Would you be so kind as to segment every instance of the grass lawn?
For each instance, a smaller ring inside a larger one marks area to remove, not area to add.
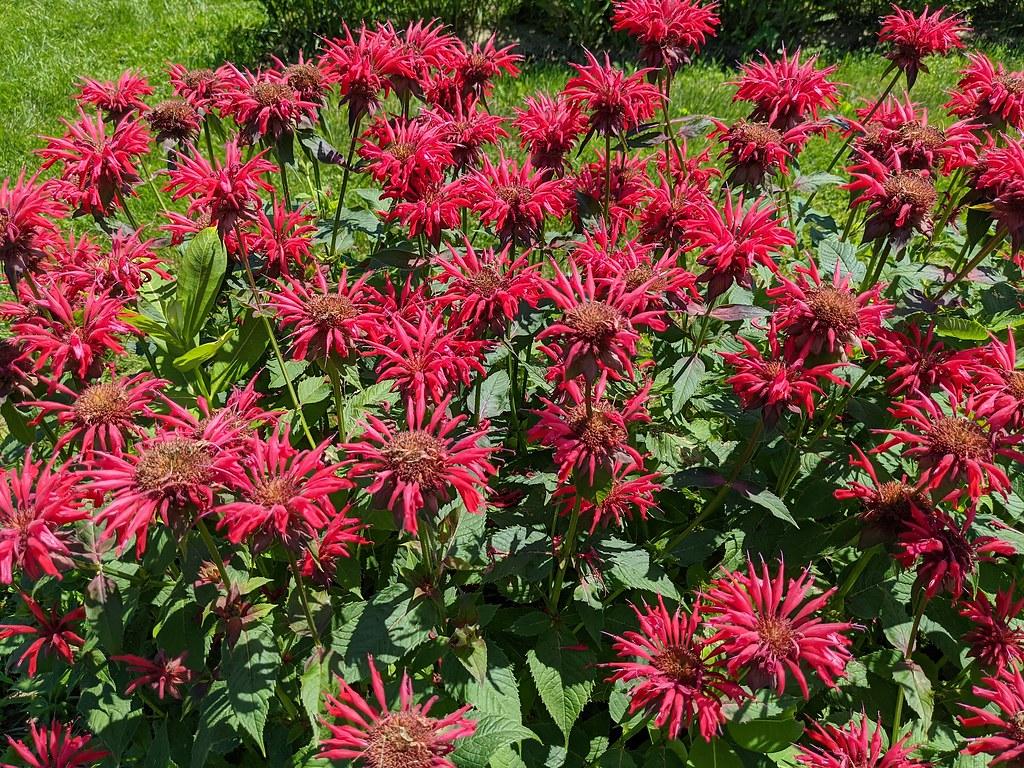
[[[20,0],[4,14],[6,53],[0,60],[0,177],[17,174],[23,166],[32,169],[37,162],[30,152],[40,145],[38,136],[63,132],[58,118],[72,113],[76,78],[83,75],[110,79],[129,67],[137,68],[166,93],[165,65],[172,60],[191,66],[214,65],[223,60],[226,51],[235,49],[245,30],[260,25],[263,13],[256,0]],[[709,114],[728,120],[740,117],[746,107],[731,103],[732,87],[725,83],[734,75],[729,66],[701,63],[684,70],[676,79],[672,109],[675,114]],[[530,65],[519,79],[501,81],[491,104],[504,115],[525,96],[541,90],[554,91],[562,87],[569,74],[565,67],[553,64]],[[836,77],[846,84],[844,111],[875,96],[885,84],[880,80],[885,61],[879,57],[863,54],[843,57]],[[945,117],[939,110],[963,60],[957,57],[932,62],[932,74],[922,75],[914,90],[915,100],[926,105],[941,122]],[[802,158],[805,169],[825,167],[833,150],[821,140],[812,142]],[[990,53],[1015,68],[1024,67],[1024,57],[997,50]]]

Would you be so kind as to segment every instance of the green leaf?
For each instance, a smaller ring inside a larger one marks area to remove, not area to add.
[[[262,358],[269,342],[265,326],[261,318],[249,310],[244,316],[234,336],[218,350],[210,369],[211,375],[210,385],[211,395],[216,395],[248,373]]]
[[[315,376],[299,380],[296,386],[296,394],[300,404],[304,406],[319,403],[332,396],[331,385],[326,376]]]
[[[342,416],[346,436],[352,434],[367,413],[384,404],[394,404],[398,399],[398,395],[393,389],[391,382],[381,382],[365,388],[345,399],[342,410]]]
[[[963,340],[983,341],[989,339],[989,331],[975,320],[946,315],[939,318],[936,324],[936,332],[941,336]]]
[[[594,684],[591,670],[585,669],[589,654],[576,650],[565,650],[562,646],[562,638],[554,633],[550,633],[542,639],[536,648],[527,652],[527,664],[541,699],[552,718],[563,734],[567,742],[573,726],[593,692]]]
[[[9,430],[11,435],[21,443],[27,445],[31,445],[35,439],[35,434],[33,428],[28,425],[28,419],[14,404],[12,400],[8,398],[0,406],[0,411]]]
[[[597,544],[597,550],[604,557],[607,566],[606,575],[619,586],[626,589],[639,589],[679,600],[679,594],[671,580],[659,565],[652,563],[649,552],[639,546],[612,537]]]
[[[517,723],[497,715],[487,714],[477,719],[476,729],[472,735],[461,741],[450,757],[459,768],[486,768],[492,756],[505,746],[527,740],[539,740],[532,731]]]
[[[211,227],[203,230],[178,251],[174,267],[174,275],[176,279],[176,296],[181,308],[180,324],[177,329],[179,337],[186,342],[194,339],[202,328],[214,305],[226,272],[227,264],[227,253],[216,229]]]
[[[318,719],[320,711],[321,694],[325,688],[330,677],[328,665],[314,659],[303,673],[301,677],[300,692],[300,698],[315,733],[318,726]]]
[[[804,726],[790,715],[782,717],[759,717],[742,722],[728,722],[727,728],[730,735],[737,744],[743,748],[755,752],[765,754],[781,751],[797,740],[803,732]]]
[[[857,257],[857,248],[851,243],[842,241],[835,237],[829,237],[818,243],[818,258],[819,268],[822,274],[831,276],[834,272],[837,262],[840,266],[840,272],[851,275],[854,283],[860,283],[866,275],[866,266]]]
[[[918,725],[921,732],[927,732],[931,724],[934,708],[934,695],[930,680],[922,668],[913,661],[908,660],[896,666],[893,672],[893,679],[903,690],[908,705],[916,712],[920,719]]]
[[[235,334],[235,329],[231,328],[215,341],[207,342],[199,345],[173,359],[173,365],[182,372],[190,372],[214,357],[218,352]]]
[[[281,658],[270,626],[262,622],[242,631],[236,644],[225,649],[221,670],[227,689],[228,702],[231,708],[231,721],[236,728],[247,734],[255,741],[261,752],[265,754],[263,735],[269,709],[269,703],[276,685],[277,671],[281,664]]]
[[[743,768],[743,762],[730,745],[720,738],[713,739],[710,743],[699,737],[694,740],[689,752],[688,763],[692,768]]]
[[[752,502],[768,510],[773,516],[786,522],[799,529],[799,526],[786,505],[780,498],[770,491],[766,490],[762,490],[756,493],[752,493],[748,490],[737,488],[747,500]]]
[[[120,590],[113,586],[108,591],[102,603],[89,597],[86,601],[86,616],[90,625],[97,633],[100,645],[106,654],[114,655],[122,653],[122,644],[124,632],[124,606]]]
[[[132,740],[136,730],[142,721],[142,711],[134,706],[133,701],[122,697],[110,677],[108,671],[102,669],[89,687],[83,687],[78,704],[78,710],[84,718],[89,732],[94,734],[115,759],[119,759]]]
[[[222,680],[215,680],[202,700],[202,707],[191,753],[191,768],[203,768],[206,764],[209,753],[214,749],[223,749],[236,740],[231,725],[233,717],[226,682]]]
[[[480,407],[479,414],[481,419],[492,419],[508,412],[510,400],[510,381],[507,371],[498,371],[485,379],[480,385]]]
[[[175,765],[171,758],[169,737],[167,731],[167,720],[161,720],[157,726],[151,740],[144,764],[146,768],[169,768]]]
[[[428,598],[401,584],[393,584],[376,594],[371,602],[352,605],[349,619],[334,634],[334,649],[345,664],[354,667],[363,662],[368,654],[372,654],[379,662],[393,664],[407,653],[427,641],[438,620],[436,608]]]
[[[518,684],[513,666],[502,649],[492,642],[487,642],[487,669],[482,679],[474,679],[469,671],[463,667],[452,667],[446,675],[446,686],[456,700],[463,701],[474,706],[475,711],[486,714],[498,715],[517,724],[521,723],[521,707]]]
[[[697,390],[706,372],[705,365],[699,357],[683,357],[678,360],[673,367],[671,380],[673,385],[672,402],[672,410],[676,412],[681,410]]]

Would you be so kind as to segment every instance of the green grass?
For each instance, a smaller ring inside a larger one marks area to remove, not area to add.
[[[156,79],[169,61],[181,61],[195,66],[218,63],[239,29],[260,24],[262,11],[256,0],[17,0],[4,4],[0,84],[0,177],[17,174],[24,165],[31,168],[36,164],[30,153],[41,144],[37,137],[61,132],[60,117],[72,113],[76,79],[80,76],[112,78],[131,66]]]

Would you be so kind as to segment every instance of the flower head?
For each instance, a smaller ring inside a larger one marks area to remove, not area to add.
[[[844,676],[846,666],[851,658],[849,633],[855,626],[849,623],[823,621],[820,614],[836,589],[832,588],[813,597],[814,581],[808,566],[798,577],[786,580],[784,564],[781,560],[776,574],[771,576],[767,563],[762,561],[760,570],[748,559],[747,571],[728,571],[714,581],[706,593],[707,611],[713,615],[707,621],[716,631],[710,642],[719,643],[731,675],[737,675],[746,670],[746,679],[751,688],[771,687],[779,696],[785,692],[788,671],[795,678],[805,698],[810,696],[803,668],[808,665],[827,686],[835,687],[837,678]]]
[[[484,156],[484,148],[488,145],[496,144],[500,138],[508,136],[502,126],[504,119],[501,115],[493,115],[481,108],[476,101],[466,103],[460,100],[454,105],[451,111],[437,105],[420,113],[422,119],[440,130],[442,140],[451,146],[451,156],[456,168],[463,170],[480,165]]]
[[[613,29],[626,32],[641,44],[641,57],[647,66],[658,69],[665,67],[673,70],[688,61],[691,54],[697,53],[709,37],[713,36],[720,21],[716,2],[702,3],[697,0],[616,0],[613,6]]]
[[[448,184],[438,184],[426,186],[395,205],[392,216],[408,228],[410,237],[414,238],[421,234],[433,245],[435,249],[439,249],[444,231],[457,229],[461,222],[461,213],[464,209],[464,204],[460,197],[462,189],[459,179]]]
[[[222,78],[219,73],[207,68],[202,68],[190,70],[179,64],[172,64],[168,69],[170,83],[175,94],[186,101],[190,105],[201,115],[205,115],[211,108],[217,99],[223,86]]]
[[[661,490],[659,472],[645,473],[643,465],[629,460],[618,459],[614,462],[608,487],[597,500],[581,493],[575,485],[563,485],[552,495],[563,503],[563,514],[570,514],[578,503],[581,519],[590,521],[589,529],[592,534],[598,527],[614,526],[621,527],[634,518],[646,519],[649,511],[657,507],[655,494]]]
[[[74,660],[74,649],[84,645],[84,639],[76,633],[74,625],[80,623],[85,617],[85,606],[80,606],[65,614],[61,614],[58,605],[45,612],[28,594],[21,592],[22,600],[34,619],[35,624],[0,624],[0,640],[21,636],[34,637],[19,659],[18,664],[26,664],[29,677],[36,675],[40,653],[58,656],[71,665]]]
[[[999,765],[1014,766],[1024,754],[1024,682],[1020,669],[1013,666],[1002,667],[995,675],[982,679],[982,685],[973,687],[973,694],[992,706],[985,708],[962,704],[970,716],[961,716],[960,721],[965,728],[983,728],[991,732],[987,735],[970,738],[964,751],[968,755],[982,754],[992,756],[989,765]]]
[[[54,719],[47,725],[40,726],[35,722],[29,723],[29,739],[15,740],[12,736],[8,736],[8,743],[18,757],[30,768],[84,768],[95,765],[109,755],[105,750],[91,746],[91,735],[74,735],[72,724],[65,725]],[[0,764],[0,768],[19,768],[11,763]]]
[[[612,66],[607,55],[603,64],[588,50],[586,65],[572,64],[578,74],[567,83],[564,93],[569,100],[589,115],[591,132],[616,137],[632,130],[655,113],[663,98],[658,88],[644,79],[649,70],[640,70],[630,75]]]
[[[453,162],[452,151],[453,145],[444,140],[440,127],[422,120],[399,120],[379,119],[373,122],[363,138],[359,154],[367,162],[366,171],[377,181],[382,183],[385,196],[400,199],[404,199],[442,181],[446,172]]]
[[[513,122],[519,133],[520,146],[529,150],[531,163],[535,168],[548,169],[558,173],[564,170],[566,156],[586,127],[587,119],[576,104],[562,93],[553,98],[544,92],[525,99],[525,108],[517,108]]]
[[[111,661],[122,663],[136,675],[126,688],[125,693],[129,696],[136,690],[144,686],[151,688],[161,701],[168,696],[173,699],[182,699],[182,687],[187,685],[193,678],[193,673],[184,663],[188,652],[170,658],[163,650],[158,650],[153,660],[130,654],[111,656]]]
[[[59,239],[59,230],[53,220],[62,217],[65,212],[63,206],[52,198],[45,187],[37,182],[37,176],[26,178],[23,172],[15,182],[6,177],[0,184],[0,261],[9,284],[14,288],[20,278],[26,271],[33,270],[44,257],[46,249]]]
[[[311,237],[316,231],[312,217],[302,208],[292,210],[281,200],[275,198],[270,217],[261,207],[256,211],[255,232],[241,232],[246,254],[259,255],[265,259],[265,269],[279,275],[301,274],[310,260],[312,245]]]
[[[969,620],[972,626],[963,639],[970,647],[970,655],[989,668],[1000,669],[1024,662],[1024,631],[1018,621],[1024,611],[1024,599],[1014,599],[1015,589],[1013,585],[1009,589],[997,591],[992,601],[983,593],[979,592],[972,598],[960,602],[960,614]]]
[[[929,768],[929,764],[912,757],[914,749],[907,744],[908,736],[888,747],[883,743],[883,729],[877,725],[869,726],[869,719],[862,714],[859,724],[853,721],[840,728],[830,724],[812,723],[808,733],[813,745],[798,745],[796,759],[799,764],[808,768],[846,768],[854,766],[858,768]]]
[[[217,105],[223,115],[233,117],[240,129],[240,139],[242,143],[251,144],[261,141],[275,143],[301,125],[309,125],[316,121],[318,104],[303,98],[280,73],[269,71],[256,74],[228,65],[217,101]]]
[[[919,71],[929,72],[922,60],[931,55],[943,55],[964,47],[960,36],[970,31],[960,14],[946,14],[945,8],[940,8],[932,12],[927,5],[919,16],[892,4],[893,13],[884,17],[879,32],[879,41],[892,47],[884,55],[906,74],[908,88],[912,87]]]
[[[437,700],[435,696],[420,704],[414,703],[412,682],[407,673],[403,674],[399,690],[399,705],[397,710],[390,709],[382,680],[373,659],[368,657],[375,707],[340,677],[338,697],[327,695],[325,704],[328,715],[341,723],[323,722],[331,735],[321,740],[319,757],[329,760],[352,760],[366,768],[456,768],[448,758],[459,740],[475,732],[476,722],[465,716],[472,707],[466,705],[443,717],[431,717],[430,712]]]
[[[656,713],[654,722],[657,727],[667,727],[668,738],[677,738],[683,727],[696,723],[702,737],[709,742],[716,736],[726,719],[722,709],[723,700],[740,700],[744,698],[743,690],[725,674],[719,647],[701,635],[702,605],[698,600],[691,613],[685,615],[680,608],[670,614],[660,595],[656,607],[644,604],[643,609],[632,606],[641,628],[613,637],[612,646],[620,660],[606,664],[615,671],[608,681],[622,681],[630,686],[630,713],[646,710]]]
[[[459,41],[458,48],[448,63],[455,75],[455,81],[464,97],[472,95],[477,97],[489,95],[494,87],[493,80],[502,73],[514,77],[519,74],[518,64],[523,58],[519,55],[512,52],[516,45],[508,45],[500,48],[495,45],[496,38],[493,34],[484,44],[474,43],[471,47],[467,47]]]
[[[153,94],[153,89],[144,77],[129,69],[120,75],[116,81],[99,81],[82,77],[79,93],[75,97],[80,106],[92,106],[101,110],[112,124],[116,124],[131,114],[144,111],[146,107],[144,97]]]
[[[939,387],[958,394],[971,379],[966,356],[956,350],[945,347],[941,341],[936,340],[934,325],[923,331],[918,325],[911,325],[906,334],[882,328],[876,333],[873,343],[876,356],[889,371],[887,379],[891,396],[910,395],[916,392],[930,393]]]
[[[861,153],[860,160],[850,168],[852,180],[841,187],[859,195],[850,202],[853,208],[868,204],[863,240],[867,242],[886,236],[898,243],[906,242],[915,230],[927,236],[932,232],[931,214],[938,197],[934,182],[927,171],[902,170],[898,154],[892,157],[889,163],[884,163],[870,154]]]
[[[838,105],[838,86],[828,78],[838,69],[835,65],[822,68],[817,67],[817,55],[802,61],[799,48],[791,57],[784,49],[780,59],[773,61],[762,53],[760,61],[750,61],[742,66],[740,79],[732,84],[738,86],[733,100],[742,100],[754,103],[751,119],[766,122],[778,130],[786,131],[810,117],[816,120],[820,111]]]
[[[792,160],[802,149],[813,131],[819,129],[812,124],[802,123],[784,132],[774,128],[768,123],[741,119],[729,127],[718,120],[716,131],[712,132],[725,144],[719,156],[727,158],[726,165],[730,171],[729,182],[738,185],[759,186],[767,176],[777,173],[788,175],[787,161]]]
[[[963,72],[957,87],[951,94],[951,100],[945,105],[952,114],[984,124],[997,131],[1009,128],[1020,130],[1024,127],[1024,71],[1006,71],[1002,64],[995,64],[983,53],[967,53],[969,64]]]

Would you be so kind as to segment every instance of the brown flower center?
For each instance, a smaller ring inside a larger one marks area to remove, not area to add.
[[[400,161],[404,161],[410,158],[415,154],[416,148],[413,144],[405,142],[397,142],[388,147],[389,153],[396,159]]]
[[[164,135],[176,138],[184,138],[193,133],[198,120],[198,116],[194,108],[183,100],[173,99],[161,103],[156,106],[146,115],[146,119],[153,131],[159,135]]]
[[[602,301],[585,301],[567,310],[564,322],[579,335],[594,343],[601,342],[614,334],[622,327],[623,317],[620,311]]]
[[[370,768],[430,768],[437,764],[436,738],[437,726],[433,719],[411,711],[400,711],[387,714],[369,729],[366,736],[366,748],[361,757]]]
[[[1018,742],[1024,742],[1024,710],[1015,713],[1007,718],[1008,727],[1007,731],[1011,738]]]
[[[594,404],[588,418],[586,404],[579,404],[567,412],[567,422],[579,441],[591,450],[604,451],[612,450],[625,442],[628,436],[626,430],[611,416],[607,407],[600,404]]]
[[[257,488],[256,495],[256,500],[266,506],[274,506],[278,505],[285,506],[295,497],[297,489],[296,483],[292,479],[284,477],[278,477],[267,481]]]
[[[782,134],[765,122],[750,122],[742,120],[734,125],[731,132],[735,141],[755,144],[759,149],[772,145],[780,145],[782,141]]]
[[[985,459],[991,456],[989,441],[985,431],[977,422],[964,417],[939,417],[932,425],[928,433],[934,453],[945,455],[952,455],[962,460]]]
[[[0,207],[0,246],[4,243],[7,235],[7,231],[12,219],[9,210],[6,208]]]
[[[786,366],[784,362],[777,360],[771,360],[764,363],[763,369],[766,376],[766,378],[774,379],[786,371]]]
[[[808,304],[813,314],[818,320],[839,332],[848,334],[856,331],[859,327],[857,298],[851,291],[842,291],[832,287],[826,286],[813,289],[808,292]]]
[[[1007,373],[1006,380],[1006,384],[1009,394],[1018,399],[1024,400],[1024,371],[1015,371]]]
[[[288,84],[297,91],[304,93],[314,93],[321,88],[323,77],[320,69],[310,63],[290,65],[284,69],[283,74]]]
[[[503,283],[503,276],[499,274],[496,270],[490,267],[482,267],[479,271],[469,276],[468,281],[475,292],[485,297],[492,297],[498,292]]]
[[[889,176],[883,184],[886,195],[901,204],[909,205],[920,211],[929,211],[935,203],[937,197],[937,193],[933,183],[924,176],[909,172],[902,172]]]
[[[657,669],[681,684],[695,687],[699,686],[704,668],[702,660],[698,654],[693,649],[683,646],[670,646],[655,656],[652,661],[652,665]]]
[[[625,273],[625,283],[627,290],[634,290],[654,279],[656,274],[650,264],[642,263]],[[659,281],[655,281],[649,286],[653,289],[660,289]]]
[[[444,472],[447,457],[444,444],[434,436],[422,431],[411,431],[396,433],[390,442],[382,448],[382,454],[393,472],[403,481],[432,487],[440,484],[440,480]]]
[[[211,479],[211,450],[205,442],[189,438],[175,437],[147,449],[140,457],[135,469],[135,481],[139,488],[147,492],[158,491],[163,492],[208,484]]]
[[[215,73],[211,70],[206,68],[202,68],[187,72],[183,80],[184,84],[191,89],[197,89],[203,86],[214,82],[216,78]]]
[[[114,382],[104,382],[89,386],[80,393],[73,406],[74,412],[78,420],[88,425],[103,424],[109,424],[129,417],[128,409],[129,405],[129,399],[125,390],[122,386]]]
[[[1024,95],[1024,72],[1008,72],[996,77],[996,82],[1003,86],[1009,93],[1015,96]]]
[[[933,150],[943,145],[946,138],[944,132],[936,127],[923,125],[915,121],[902,124],[897,131],[901,141],[906,144],[919,145],[926,149]]]
[[[779,617],[761,617],[756,624],[756,630],[763,644],[773,658],[778,659],[788,658],[796,649],[796,635],[789,620]]]
[[[530,190],[526,185],[520,184],[509,184],[496,188],[496,195],[509,205],[514,207],[529,201],[530,197]]]
[[[335,328],[340,327],[347,321],[357,316],[358,312],[352,301],[347,297],[338,295],[313,296],[306,304],[306,310],[312,321],[319,326]]]
[[[293,97],[290,87],[284,84],[275,82],[263,82],[257,84],[252,88],[251,93],[254,100],[262,107],[272,107],[288,101]]]

